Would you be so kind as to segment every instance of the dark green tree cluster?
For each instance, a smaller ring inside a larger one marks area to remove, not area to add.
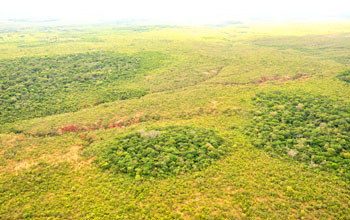
[[[37,57],[26,57],[0,60],[0,124],[13,121],[56,114],[66,112],[76,111],[84,107],[95,105],[106,102],[143,96],[147,92],[141,89],[127,89],[123,88],[123,82],[158,66],[162,59],[162,55],[157,53],[147,52],[136,54],[134,56],[118,54],[113,52],[92,52],[86,53]]]
[[[171,127],[157,128],[152,130],[135,132],[116,138],[105,146],[107,147],[99,163],[102,168],[111,170],[117,173],[127,173],[137,178],[144,176],[162,177],[173,174],[178,174],[193,170],[200,170],[210,165],[212,161],[217,159],[224,154],[225,150],[223,143],[225,141],[213,131],[200,128],[195,128],[183,126],[169,126]]]
[[[347,70],[346,70],[337,75],[337,77],[338,79],[343,81],[347,83],[350,83],[350,69],[349,69]]]
[[[332,100],[323,96],[316,96],[304,93],[299,94],[276,91],[277,92],[261,93],[257,94],[253,99],[257,109],[253,113],[254,117],[251,125],[247,130],[247,134],[253,137],[252,143],[257,147],[268,151],[272,151],[283,155],[287,155],[301,161],[307,162],[313,167],[320,167],[323,169],[333,169],[346,178],[350,180],[350,104],[340,101]]]

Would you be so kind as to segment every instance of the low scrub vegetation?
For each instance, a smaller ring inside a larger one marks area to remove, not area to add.
[[[337,77],[338,79],[343,81],[347,83],[350,83],[350,70],[348,70],[341,72]]]

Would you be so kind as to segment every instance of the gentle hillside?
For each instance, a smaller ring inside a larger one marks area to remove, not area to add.
[[[0,31],[0,219],[350,219],[350,23],[292,25],[264,25],[236,23],[215,27],[146,26],[32,26],[24,26],[15,30],[4,25]]]

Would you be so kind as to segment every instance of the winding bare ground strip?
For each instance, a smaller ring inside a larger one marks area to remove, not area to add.
[[[311,78],[315,75],[297,75],[299,76],[291,77],[288,76],[280,78],[270,77],[262,77],[258,80],[254,80],[247,82],[242,83],[236,82],[208,82],[208,84],[212,84],[229,85],[242,85],[257,84],[261,84],[269,81],[284,82],[294,80]]]

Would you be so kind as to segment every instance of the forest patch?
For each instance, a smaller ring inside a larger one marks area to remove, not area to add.
[[[131,55],[122,54],[106,51],[101,52],[96,52],[73,54],[36,57],[25,57],[13,59],[6,59],[0,60],[0,124],[17,121],[23,119],[28,119],[62,113],[78,111],[80,109],[112,101],[142,97],[148,92],[141,88],[126,87],[125,82],[160,66],[164,59],[164,55],[156,52],[144,52]]]
[[[209,166],[213,161],[218,159],[225,153],[224,140],[214,131],[201,128],[196,128],[185,126],[170,126],[166,127],[143,130],[118,137],[105,144],[102,151],[100,159],[98,159],[98,163],[101,168],[107,170],[117,173],[126,173],[137,178],[142,176],[163,177],[170,175],[181,174],[192,170],[194,171],[203,169]]]
[[[335,170],[342,176],[350,180],[350,104],[337,100],[333,100],[323,96],[307,94],[299,94],[276,91],[277,92],[261,93],[257,94],[253,99],[256,109],[253,113],[253,117],[251,125],[247,129],[246,134],[253,138],[253,145],[264,150],[274,152],[281,155],[287,155],[297,160],[309,163],[311,167],[319,167],[323,169],[328,169]]]

